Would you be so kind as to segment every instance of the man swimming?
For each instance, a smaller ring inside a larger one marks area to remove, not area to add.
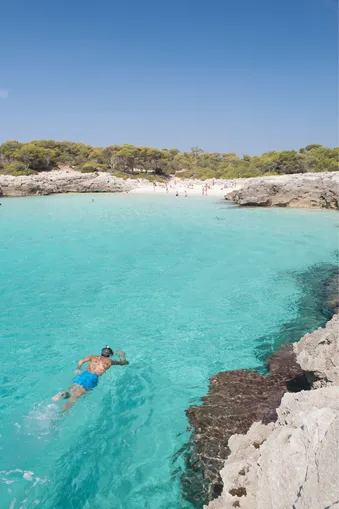
[[[109,346],[107,346],[102,349],[100,356],[89,356],[79,361],[75,372],[77,375],[73,380],[73,384],[68,391],[61,391],[52,398],[55,401],[62,399],[69,399],[68,403],[64,406],[64,410],[66,410],[72,406],[76,400],[88,391],[93,389],[98,383],[99,377],[109,369],[113,365],[127,365],[128,361],[126,360],[124,352],[120,351],[113,352]],[[82,372],[80,369],[84,363],[89,362],[87,370]],[[119,356],[119,361],[109,359],[115,354]]]

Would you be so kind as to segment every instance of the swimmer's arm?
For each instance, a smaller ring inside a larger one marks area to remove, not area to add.
[[[90,362],[93,356],[89,356],[85,358],[84,358],[78,362],[77,369],[80,369],[83,364],[87,362]]]
[[[127,365],[130,363],[125,359],[123,359],[118,361],[114,360],[111,360],[111,365]]]

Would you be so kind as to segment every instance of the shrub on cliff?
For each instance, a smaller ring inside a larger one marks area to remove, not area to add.
[[[37,174],[38,172],[35,171],[28,168],[28,166],[23,163],[18,161],[15,161],[11,163],[4,163],[2,166],[0,163],[0,172],[1,174],[17,176],[21,176]]]
[[[91,161],[88,162],[84,164],[83,164],[80,171],[83,173],[103,172],[108,171],[108,169],[107,165],[102,164]]]

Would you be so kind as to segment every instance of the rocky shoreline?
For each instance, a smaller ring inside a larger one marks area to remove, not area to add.
[[[220,475],[221,470],[230,453],[229,440],[236,433],[246,433],[254,422],[271,423],[277,419],[277,409],[285,392],[289,391],[294,392],[309,388],[308,382],[301,368],[297,363],[292,345],[288,345],[270,358],[268,362],[270,374],[266,376],[262,375],[256,371],[244,370],[221,372],[211,378],[208,395],[202,398],[202,405],[190,407],[186,412],[190,424],[194,430],[192,437],[192,448],[186,459],[186,470],[182,477],[182,484],[186,491],[185,495],[187,499],[194,503],[213,499],[223,491],[223,481]]]
[[[284,177],[249,179],[241,189],[234,190],[226,195],[226,200],[232,201],[241,206],[282,207],[307,208],[330,209],[339,210],[339,172],[330,173],[289,175]]]
[[[269,206],[319,208],[337,209],[339,201],[339,172],[298,174],[249,178],[242,178],[229,180],[211,179],[205,181],[175,177],[166,182],[158,182],[155,189],[153,183],[146,179],[136,178],[123,179],[118,178],[107,172],[81,173],[66,166],[61,169],[24,176],[0,175],[0,197],[16,197],[38,195],[47,195],[63,193],[92,193],[99,192],[116,193],[130,191],[145,194],[156,192],[160,194],[175,194],[182,195],[187,192],[188,196],[193,195],[201,195],[203,187],[208,186],[208,196],[223,197],[241,206]]]
[[[339,316],[335,315],[325,327],[305,336],[300,342],[294,344],[293,348],[297,361],[307,380],[310,390],[294,393],[287,392],[283,397],[280,405],[277,409],[277,420],[267,425],[262,421],[254,422],[246,434],[235,434],[227,441],[230,453],[221,472],[223,487],[222,495],[208,505],[208,509],[232,509],[236,507],[244,509],[334,509],[339,503],[338,469],[339,465],[339,347],[338,342]]]
[[[83,173],[70,170],[55,170],[57,171],[42,172],[37,175],[22,176],[0,175],[0,196],[9,197],[17,197],[37,195],[46,195],[66,193],[84,193],[107,192],[114,193],[130,191],[135,187],[145,183],[149,184],[148,180],[138,179],[127,179],[117,178],[108,173],[103,172],[93,173]]]
[[[209,509],[232,509],[236,507],[247,509],[329,509],[339,504],[339,485],[336,478],[339,468],[339,314],[334,314],[324,327],[305,335],[299,342],[283,346],[268,360],[269,374],[264,376],[255,371],[241,370],[219,373],[211,378],[209,392],[202,399],[202,405],[190,407],[186,412],[193,431],[189,448],[184,455],[186,470],[181,479],[184,498],[199,507],[203,506]],[[330,280],[329,308],[335,313],[338,309],[338,274]]]

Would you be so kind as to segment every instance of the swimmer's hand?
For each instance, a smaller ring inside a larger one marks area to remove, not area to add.
[[[77,368],[74,372],[74,374],[80,374],[81,373],[81,369]]]
[[[114,355],[119,357],[123,359],[125,358],[125,352],[118,350],[116,351],[114,351]]]

